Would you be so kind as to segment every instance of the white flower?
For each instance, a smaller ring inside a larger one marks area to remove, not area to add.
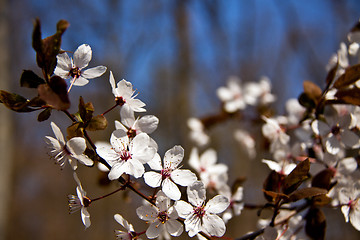
[[[244,207],[244,203],[242,202],[243,198],[243,187],[239,186],[233,194],[232,193],[230,187],[226,184],[221,188],[219,190],[219,194],[224,196],[228,198],[230,203],[229,207],[227,208],[222,217],[225,223],[227,223],[234,215],[236,216],[240,215],[241,212]]]
[[[149,161],[153,158],[156,152],[155,148],[150,146],[150,137],[145,133],[140,133],[132,139],[131,143],[128,138],[117,138],[113,133],[110,140],[112,148],[106,145],[98,148],[96,150],[99,155],[108,162],[111,167],[111,169],[108,175],[109,179],[112,180],[118,179],[123,173],[126,173],[138,178],[142,176],[145,170],[143,165]]]
[[[142,239],[138,238],[136,233],[132,224],[130,224],[119,214],[115,214],[114,217],[115,220],[127,230],[128,231],[115,230],[116,238],[116,239],[121,240],[130,240],[135,239],[140,240]]]
[[[183,225],[177,221],[178,215],[175,208],[170,205],[170,199],[165,196],[163,192],[159,191],[156,198],[156,206],[147,204],[138,208],[137,208],[136,212],[140,219],[147,221],[150,225],[146,232],[147,238],[151,239],[159,237],[164,231],[168,232],[171,236],[180,236],[183,231]]]
[[[87,67],[92,57],[92,51],[89,45],[85,44],[81,44],[76,50],[73,55],[73,59],[69,58],[69,56],[65,53],[59,54],[57,57],[57,65],[54,71],[54,74],[59,76],[65,79],[71,78],[71,84],[68,91],[70,91],[72,85],[79,86],[84,86],[89,82],[88,79],[92,79],[100,76],[105,73],[107,68],[104,66],[99,66],[85,70],[82,70]]]
[[[345,218],[345,221],[348,222],[350,221],[354,228],[360,231],[360,202],[359,204],[360,196],[360,182],[356,182],[351,186],[349,186],[341,188],[338,193],[339,197],[340,204],[342,204],[341,210]]]
[[[84,154],[86,147],[86,142],[84,138],[80,137],[72,137],[69,141],[65,142],[64,138],[58,126],[53,122],[51,122],[51,126],[56,138],[49,136],[45,136],[45,140],[51,149],[52,149],[50,153],[54,158],[59,165],[63,168],[67,159],[75,171],[77,167],[77,161],[87,166],[93,166],[93,161],[89,157]]]
[[[145,183],[154,188],[161,186],[163,191],[165,195],[174,200],[179,200],[182,194],[176,184],[183,186],[188,186],[195,182],[197,179],[196,175],[189,170],[180,169],[179,165],[184,157],[184,149],[180,146],[175,146],[171,149],[170,149],[165,153],[163,166],[161,165],[161,161],[162,160],[158,159],[158,163],[152,162],[151,167],[161,172],[159,173],[151,171],[145,173],[144,176]]]
[[[228,169],[227,165],[221,163],[217,163],[217,157],[215,149],[209,149],[204,152],[199,157],[198,148],[193,148],[190,154],[189,164],[200,176],[201,181],[202,181],[207,189],[209,187],[217,189],[227,182],[227,173]]]
[[[158,125],[159,121],[159,120],[156,116],[152,115],[146,115],[135,119],[134,113],[133,111],[129,111],[123,110],[127,108],[122,108],[120,112],[121,116],[121,122],[117,121],[115,121],[115,128],[123,132],[122,136],[123,135],[126,136],[126,135],[130,138],[134,137],[138,134],[142,132],[149,134],[150,134],[155,131]]]
[[[73,195],[68,195],[69,203],[69,209],[70,213],[74,213],[75,212],[81,208],[81,217],[82,221],[85,226],[85,228],[88,228],[91,224],[89,211],[88,213],[87,208],[91,203],[91,199],[86,196],[86,193],[83,189],[80,181],[78,177],[77,176],[76,172],[73,173],[74,178],[77,183],[76,192],[77,190],[77,196]]]
[[[264,116],[262,116],[263,120],[267,123],[262,126],[262,131],[263,135],[271,141],[270,152],[275,152],[278,148],[282,148],[288,143],[290,139],[289,135],[286,134],[286,130],[282,127],[277,119],[272,118],[268,118]]]
[[[271,92],[271,85],[270,80],[267,76],[262,76],[259,82],[260,83],[252,82],[246,83],[244,87],[244,98],[246,103],[250,105],[255,105],[259,104],[263,105],[267,105],[275,101],[275,97]]]
[[[227,83],[227,87],[222,87],[218,88],[216,93],[219,98],[224,104],[224,108],[226,112],[233,113],[237,111],[237,110],[241,110],[245,109],[246,105],[246,103],[244,97],[242,88],[240,84],[240,80],[237,77],[233,76],[231,77],[230,77]]]
[[[190,118],[187,120],[187,124],[190,129],[190,139],[195,142],[198,146],[203,146],[209,143],[210,138],[209,137],[206,133],[205,130],[205,128],[203,124],[199,119],[195,118]]]
[[[234,133],[234,138],[243,146],[244,146],[250,159],[254,159],[256,156],[255,141],[253,137],[246,131],[241,129],[237,129]]]
[[[264,159],[261,161],[266,164],[267,164],[270,169],[275,171],[282,175],[286,175],[290,174],[290,173],[296,166],[296,164],[294,163],[289,162],[287,159],[280,161],[280,163],[272,160],[268,160]]]
[[[313,132],[319,136],[323,137],[323,140],[325,144],[326,149],[329,153],[334,155],[344,148],[344,146],[351,148],[359,147],[360,140],[358,136],[353,132],[349,128],[351,127],[352,117],[350,113],[345,115],[340,117],[339,116],[331,117],[327,117],[327,123],[318,120],[314,120],[311,125]]]
[[[190,237],[194,236],[198,233],[202,231],[207,233],[212,236],[220,237],[224,235],[226,228],[224,221],[220,217],[216,215],[222,212],[228,208],[229,204],[229,200],[225,196],[219,195],[216,196],[211,199],[205,204],[206,196],[206,192],[204,184],[199,181],[197,181],[187,188],[187,194],[189,203],[182,200],[176,202],[175,207],[180,217],[185,219],[185,229],[188,233]]]
[[[138,95],[133,96],[134,92],[132,84],[124,79],[120,81],[115,86],[115,80],[112,71],[110,71],[110,76],[109,80],[111,85],[113,94],[114,94],[116,103],[124,108],[130,108],[125,111],[143,112],[147,111],[143,108],[146,105],[140,100],[134,98]]]

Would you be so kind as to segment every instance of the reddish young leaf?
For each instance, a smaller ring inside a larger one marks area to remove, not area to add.
[[[322,195],[316,196],[312,198],[312,206],[320,207],[325,206],[331,203],[332,199],[326,195],[324,194]]]
[[[65,110],[69,108],[70,106],[70,101],[68,97],[67,90],[67,86],[65,80],[60,77],[56,76],[54,76],[50,79],[49,84],[42,84],[38,86],[38,91],[40,98],[46,102],[49,106],[58,110]]]
[[[314,187],[310,187],[308,188],[303,188],[295,191],[291,194],[289,196],[289,201],[291,202],[295,202],[302,199],[309,198],[321,195],[327,194],[327,190],[320,188]]]
[[[338,89],[346,87],[354,83],[358,80],[360,79],[360,64],[356,64],[358,65],[354,65],[346,69],[344,74],[341,75],[335,82],[333,86]]]
[[[19,112],[30,112],[38,110],[39,108],[34,107],[30,106],[30,101],[22,96],[15,93],[10,93],[6,91],[2,90],[0,90],[0,103],[2,103],[8,108],[14,111]]]
[[[20,81],[20,85],[21,87],[36,88],[41,84],[44,84],[45,82],[45,80],[41,78],[32,71],[30,70],[24,70],[21,76]]]
[[[282,183],[283,175],[282,175],[275,171],[271,171],[270,173],[264,182],[263,186],[264,192],[265,193],[266,191],[273,192],[279,192]],[[269,201],[273,201],[273,197],[268,195],[269,194],[264,194],[265,198]]]
[[[285,194],[289,194],[297,189],[301,184],[304,180],[308,178],[308,174],[310,169],[310,162],[308,158],[307,159],[299,163],[287,177],[285,178],[283,186],[283,191]]]
[[[343,103],[347,104],[351,104],[360,106],[360,89],[358,88],[351,88],[349,89],[340,89],[336,92],[335,97],[340,101]]]
[[[310,81],[304,81],[303,84],[304,92],[310,99],[314,100],[315,103],[317,103],[319,99],[320,99],[322,95],[322,91],[321,88],[314,83]]]
[[[312,186],[325,189],[329,191],[332,186],[331,182],[334,176],[335,172],[331,169],[327,168],[315,175],[312,180]]]
[[[106,129],[107,125],[107,119],[102,115],[96,115],[98,116],[94,116],[89,122],[86,128],[86,130],[93,131],[102,130]]]

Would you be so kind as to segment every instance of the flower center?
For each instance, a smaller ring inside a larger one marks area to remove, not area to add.
[[[194,213],[198,218],[202,218],[205,214],[204,206],[199,206],[194,208]]]
[[[83,198],[83,205],[84,207],[88,207],[91,203],[91,199],[85,196]]]
[[[120,106],[123,106],[126,102],[126,101],[123,97],[119,96],[121,97],[116,97],[115,100],[116,104]]]
[[[132,158],[132,157],[129,151],[125,150],[123,150],[120,154],[120,156],[121,160],[126,161]]]
[[[333,126],[331,130],[331,133],[335,134],[333,135],[338,135],[339,134],[341,129],[338,124],[334,126]]]
[[[168,219],[168,216],[166,211],[162,211],[164,212],[160,212],[157,217],[158,218],[160,222],[164,224]]]
[[[162,178],[163,180],[171,176],[171,169],[162,169],[161,172]]]
[[[78,67],[74,67],[76,68],[72,68],[69,72],[69,75],[74,78],[75,78],[75,79],[80,77],[81,75],[81,71]]]

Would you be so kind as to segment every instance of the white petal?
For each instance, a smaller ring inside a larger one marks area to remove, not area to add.
[[[177,169],[171,172],[171,179],[176,183],[182,186],[188,186],[195,182],[197,179],[197,178],[196,174],[187,169],[185,170]]]
[[[181,235],[183,231],[183,225],[179,222],[178,221],[173,219],[169,219],[165,224],[167,230],[170,234],[171,235],[176,237]]]
[[[174,169],[179,165],[182,160],[184,156],[184,150],[181,146],[177,145],[172,148],[168,150],[165,154],[164,159],[164,168],[169,169]]]
[[[81,74],[84,78],[89,79],[97,78],[98,77],[102,75],[106,72],[107,68],[104,66],[97,66],[97,67],[86,69],[86,70],[81,72]]]
[[[191,167],[198,172],[200,171],[200,162],[198,150],[196,147],[191,150],[190,157],[188,162]]]
[[[146,232],[146,235],[148,239],[153,239],[158,237],[160,233],[162,233],[164,230],[164,224],[157,220],[156,222],[152,223],[151,223]]]
[[[202,167],[206,168],[215,164],[217,160],[217,155],[215,150],[213,149],[208,149],[201,155],[200,159],[201,167]]]
[[[151,171],[144,173],[144,179],[145,183],[151,187],[155,188],[160,186],[162,179],[162,175],[158,173]]]
[[[205,211],[210,213],[214,213],[217,214],[222,212],[226,210],[230,204],[229,199],[224,196],[220,195],[216,195],[216,196],[209,200],[205,207]]]
[[[57,155],[61,150],[62,152],[62,146],[61,146],[59,141],[58,140],[54,138],[49,136],[45,136],[45,140],[48,145],[50,145],[51,149],[52,147],[54,151],[55,149],[54,154]]]
[[[129,99],[128,98],[127,103],[131,108],[133,111],[138,112],[144,112],[146,111],[143,107],[147,106],[146,105],[145,103],[138,99]]]
[[[199,206],[202,205],[206,198],[206,192],[204,184],[200,181],[195,181],[193,184],[187,187],[187,191],[188,201],[195,206]]]
[[[127,164],[124,164],[129,166],[128,169],[125,169],[125,172],[135,177],[136,178],[142,177],[145,171],[145,169],[142,163],[136,159],[132,158],[134,159],[128,160]]]
[[[72,137],[66,144],[66,146],[70,153],[74,155],[79,155],[83,154],[86,148],[86,142],[84,138],[80,137]]]
[[[61,132],[59,127],[53,122],[51,122],[51,126],[56,138],[56,140],[57,138],[63,147],[65,145],[65,141],[62,133]]]
[[[323,121],[315,120],[314,120],[311,125],[312,129],[314,133],[321,136],[325,136],[331,132],[331,130],[329,126],[325,123]]]
[[[64,70],[62,71],[68,72],[70,71],[72,67],[72,63],[70,58],[67,53],[57,54],[57,64],[56,68],[61,68],[58,70]],[[59,74],[54,73],[57,75]]]
[[[86,228],[88,228],[91,224],[90,218],[90,214],[89,213],[85,207],[84,207],[82,208],[81,209],[81,215],[82,221]]]
[[[182,200],[178,201],[177,200],[174,206],[178,214],[181,218],[187,218],[191,213],[192,215],[193,210],[193,206],[186,202]]]
[[[87,166],[92,166],[94,163],[89,157],[83,154],[81,155],[77,155],[72,157],[74,158],[81,163]]]
[[[75,66],[81,69],[87,67],[92,57],[92,51],[90,46],[86,44],[82,44],[82,45],[78,47],[74,53],[73,57]]]
[[[172,182],[169,178],[165,178],[167,179],[163,180],[162,186],[162,190],[166,195],[167,196],[171,199],[175,200],[179,200],[181,197],[181,193],[179,189],[176,184]]]
[[[73,85],[76,86],[83,86],[89,83],[89,81],[85,78],[81,76],[77,78],[76,79]]]
[[[131,232],[131,231],[135,231],[134,230],[133,226],[126,221],[120,214],[115,214],[114,217],[114,219],[126,229]]]
[[[148,204],[137,208],[136,211],[137,214],[140,219],[147,221],[152,221],[156,219],[158,215],[159,212],[157,208],[152,205],[148,205]]]
[[[155,131],[158,126],[159,122],[159,120],[156,116],[152,115],[146,115],[142,117],[137,121],[137,125],[141,131],[149,134]]]
[[[335,135],[330,136],[332,137],[327,138],[325,143],[326,149],[329,153],[334,155],[338,153],[340,151],[341,147],[341,146],[338,140],[335,136]]]
[[[112,167],[108,175],[108,177],[110,180],[114,180],[118,179],[125,171],[126,169],[125,167],[127,166],[124,166],[125,164],[121,162],[122,163],[117,163],[113,166]]]
[[[150,167],[150,168],[154,170],[161,171],[162,169],[161,157],[160,156],[157,152],[152,159],[148,162],[147,163]]]
[[[210,214],[205,214],[205,215],[203,218],[203,222],[202,226],[211,236],[215,236],[219,237],[223,236],[226,230],[226,227],[224,222],[219,216]]]
[[[345,145],[347,147],[354,148],[359,146],[360,141],[359,136],[355,133],[349,130],[345,129],[341,134],[341,140]]]
[[[360,213],[359,209],[355,209],[357,208],[351,210],[349,215],[350,221],[350,222],[356,230],[360,231]]]

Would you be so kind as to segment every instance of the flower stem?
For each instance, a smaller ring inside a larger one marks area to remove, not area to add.
[[[105,111],[105,112],[101,114],[103,116],[115,108],[120,104],[117,103],[109,109]]]
[[[121,186],[121,187],[112,192],[109,193],[100,197],[93,199],[91,199],[92,202],[105,198],[113,194],[117,193],[117,192],[125,189],[124,186]]]

